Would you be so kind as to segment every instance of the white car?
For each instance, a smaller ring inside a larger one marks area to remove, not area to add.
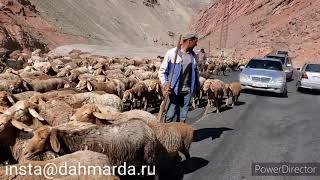
[[[313,89],[320,90],[320,64],[311,64],[307,63],[306,65],[305,63],[301,70],[298,67],[298,70],[300,70],[299,75],[299,77],[296,86],[297,86],[297,90],[306,89]]]

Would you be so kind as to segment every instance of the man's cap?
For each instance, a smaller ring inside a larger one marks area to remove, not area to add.
[[[188,33],[183,34],[182,39],[183,41],[186,40],[194,38],[198,39],[198,35],[196,33],[192,32],[188,32]]]

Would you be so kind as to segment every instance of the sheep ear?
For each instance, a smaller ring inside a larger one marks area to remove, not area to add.
[[[111,115],[110,117],[110,115],[97,112],[93,112],[93,114],[96,118],[104,120],[113,121],[114,119],[114,117],[113,119]]]
[[[44,121],[45,119],[36,112],[35,109],[31,108],[28,108],[29,113],[34,117],[40,120],[40,121]]]
[[[12,105],[16,103],[15,102],[12,97],[13,96],[7,95],[7,99],[8,99],[11,104],[12,102]]]
[[[50,135],[50,142],[51,146],[54,151],[54,152],[58,153],[60,150],[60,144],[57,137],[57,131],[56,129],[52,129]]]
[[[92,91],[93,89],[91,84],[88,80],[87,85],[87,87],[89,91]]]
[[[16,120],[12,120],[11,123],[13,126],[20,130],[24,131],[29,132],[33,131],[30,127],[23,123]]]
[[[26,90],[30,90],[28,86],[26,81],[23,81],[23,85]]]

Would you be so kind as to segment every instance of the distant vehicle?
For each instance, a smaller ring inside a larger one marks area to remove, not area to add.
[[[277,51],[277,54],[282,54],[288,56],[288,52],[286,51]]]
[[[298,67],[298,70],[300,70],[299,75],[299,76],[296,86],[297,84],[297,90],[299,91],[302,89],[313,89],[320,90],[320,64],[311,64],[305,63],[301,70]]]
[[[285,67],[284,72],[285,70],[286,75],[286,79],[291,80],[293,76],[293,69],[291,61],[288,56],[289,55],[283,54],[275,54],[273,55],[269,55],[265,56],[268,58],[272,58],[281,60],[282,63]]]
[[[255,58],[250,60],[246,67],[241,68],[243,69],[239,76],[239,80],[243,89],[259,90],[262,91],[273,92],[281,94],[283,97],[287,97],[286,73],[283,71],[284,67],[280,59],[266,58]]]

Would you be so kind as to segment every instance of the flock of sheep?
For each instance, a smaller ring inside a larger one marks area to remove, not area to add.
[[[71,51],[67,56],[56,56],[48,54],[44,54],[39,50],[32,52],[15,51],[9,55],[9,59],[0,63],[0,82],[0,150],[8,154],[1,153],[0,161],[4,164],[19,164],[30,163],[42,165],[46,162],[61,163],[65,161],[89,163],[93,165],[121,165],[125,162],[138,167],[142,165],[154,165],[159,166],[159,156],[179,157],[179,152],[183,153],[186,159],[190,158],[189,150],[193,139],[193,128],[189,125],[180,122],[168,123],[160,123],[154,115],[148,112],[148,108],[158,107],[163,97],[157,71],[161,63],[161,59],[144,59],[112,58],[93,55],[76,50]],[[223,97],[232,98],[233,105],[240,95],[241,88],[238,83],[225,83],[217,79],[200,77],[201,88],[192,100],[194,108],[206,95],[208,102],[207,109],[214,104],[219,112]],[[210,68],[212,63],[206,67],[204,75],[212,72]],[[119,179],[115,175],[102,178]],[[235,70],[234,65],[226,64],[228,68]],[[3,174],[0,167],[0,179]],[[9,177],[4,178],[19,178],[18,176]],[[87,157],[83,158],[84,153]]]

